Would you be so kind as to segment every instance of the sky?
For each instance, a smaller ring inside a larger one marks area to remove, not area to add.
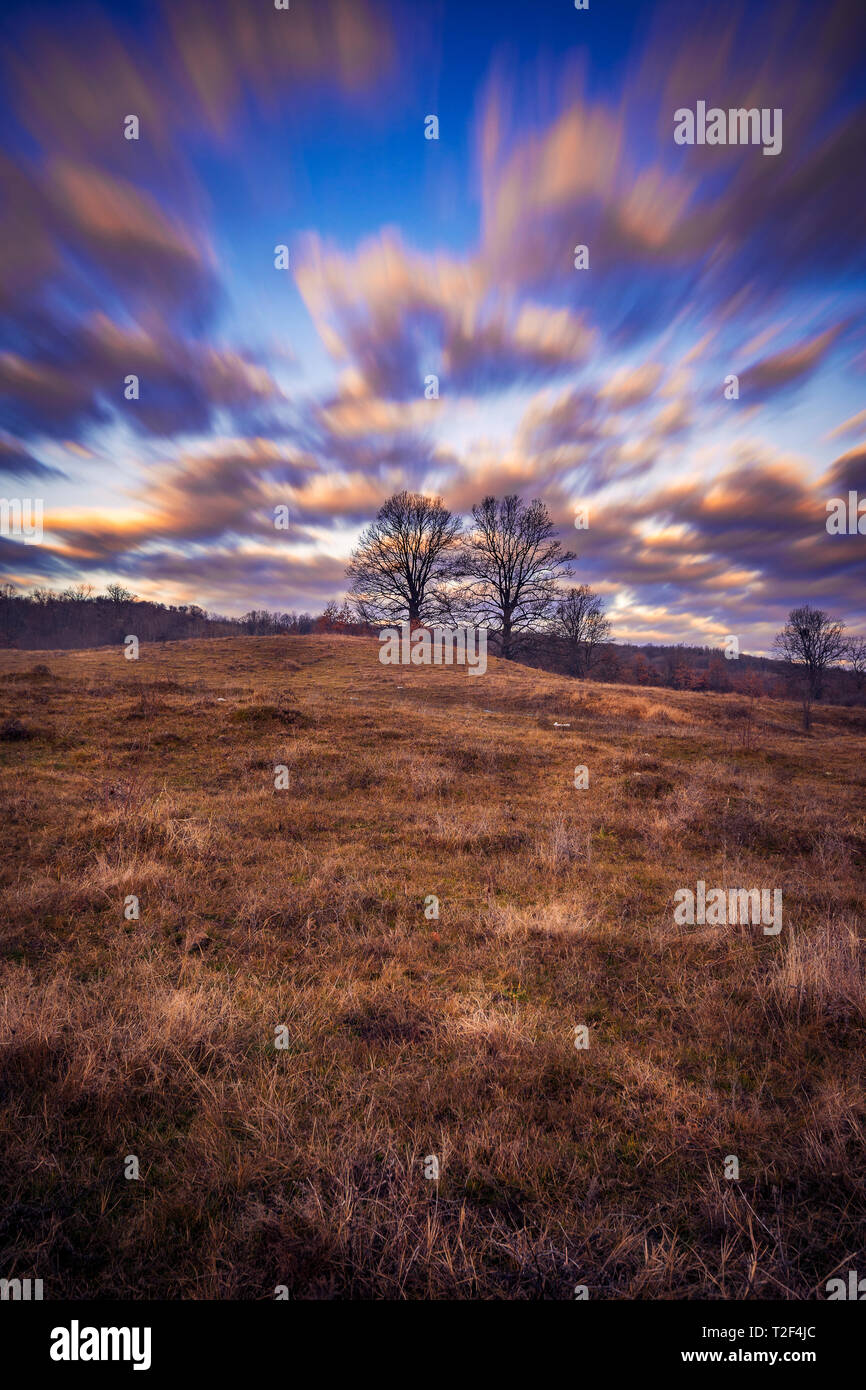
[[[155,0],[87,5],[7,1],[0,28],[0,493],[44,502],[42,543],[0,535],[0,575],[21,589],[120,582],[140,597],[238,615],[252,608],[317,612],[344,594],[347,556],[385,498],[404,487],[437,495],[463,515],[486,494],[543,498],[575,560],[573,577],[603,594],[617,640],[718,645],[734,633],[745,651],[766,652],[791,607],[810,602],[866,633],[866,534],[828,534],[827,503],[856,491],[866,513],[866,13],[861,0],[822,4],[669,4],[488,0],[289,0]],[[678,144],[675,112],[708,108],[781,111],[781,150],[766,155],[761,144]],[[125,399],[128,376],[138,377],[138,399]],[[288,508],[288,528],[275,527],[276,508]]]

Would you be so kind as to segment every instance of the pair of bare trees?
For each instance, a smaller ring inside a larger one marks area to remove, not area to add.
[[[349,594],[362,621],[377,623],[403,620],[429,622],[472,622],[497,634],[503,658],[513,658],[528,633],[553,629],[574,647],[576,666],[583,675],[600,643],[608,639],[609,628],[598,598],[584,585],[563,595],[560,582],[569,575],[574,553],[565,549],[556,536],[556,528],[544,502],[537,498],[528,504],[514,494],[498,499],[489,495],[472,508],[472,523],[467,531],[440,499],[403,491],[388,499],[362,535],[348,567]]]

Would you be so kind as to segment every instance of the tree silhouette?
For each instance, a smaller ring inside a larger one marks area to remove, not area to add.
[[[374,521],[363,533],[346,571],[350,581],[349,594],[362,621],[428,620],[441,615],[444,603],[443,587],[450,573],[450,557],[462,524],[444,505],[441,499],[403,491],[393,496],[380,508]]]
[[[554,622],[554,631],[569,647],[575,674],[582,676],[587,675],[599,654],[601,645],[610,640],[611,626],[603,610],[601,598],[587,585],[569,588],[565,596],[557,603]]]
[[[804,730],[811,728],[811,709],[813,701],[821,699],[827,670],[845,655],[846,645],[843,623],[830,617],[827,613],[808,604],[790,611],[786,626],[776,636],[774,645],[780,657],[794,670],[799,670],[802,676],[801,688]]]
[[[539,498],[526,505],[516,494],[498,500],[490,495],[472,509],[474,527],[462,545],[457,564],[461,581],[460,607],[478,624],[489,626],[499,635],[502,657],[512,659],[523,634],[548,622],[556,605],[558,581],[566,576],[574,553],[565,550],[555,535],[555,527],[545,504]]]

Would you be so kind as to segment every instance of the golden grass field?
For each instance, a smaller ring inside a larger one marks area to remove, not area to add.
[[[279,1284],[294,1298],[570,1298],[581,1283],[592,1298],[821,1298],[832,1274],[866,1264],[864,1228],[864,907],[866,903],[866,720],[862,711],[817,707],[812,735],[802,735],[793,703],[578,682],[494,660],[480,678],[459,669],[382,667],[373,638],[234,638],[143,646],[137,663],[113,649],[66,653],[0,652],[2,797],[2,1117],[0,1277],[42,1277],[47,1298],[272,1298]],[[673,892],[702,879],[713,885],[781,887],[783,931],[674,925]],[[274,766],[289,768],[289,789],[274,790]],[[725,1156],[739,1157],[739,1181],[724,1178]],[[140,920],[124,919],[127,896],[140,898]],[[140,1179],[123,1176],[126,1156],[138,1156]],[[589,789],[574,788],[576,765],[589,768]],[[440,1180],[425,1178],[426,1156],[439,1158]],[[439,920],[424,917],[429,894],[440,899]],[[576,1026],[589,1027],[589,1048],[575,1048]]]

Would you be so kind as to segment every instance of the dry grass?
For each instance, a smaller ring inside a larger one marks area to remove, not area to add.
[[[3,771],[0,1275],[43,1278],[47,1297],[270,1297],[281,1283],[296,1297],[570,1297],[579,1282],[595,1297],[815,1297],[839,1262],[864,1265],[863,1079],[866,726],[857,711],[819,709],[811,738],[800,734],[796,707],[766,703],[746,722],[742,698],[577,683],[493,661],[483,678],[447,669],[385,668],[365,638],[218,639],[144,648],[137,664],[115,651],[0,654],[0,761]],[[785,926],[777,939],[751,927],[675,926],[672,893],[701,879],[712,885],[781,887]],[[726,1155],[739,1156],[740,1181],[724,1180]],[[289,768],[290,789],[274,790],[274,765]],[[425,1156],[439,1157],[440,1181],[424,1179]],[[140,898],[140,920],[124,920],[126,896]],[[128,1154],[140,1159],[140,1180],[123,1177]],[[576,1025],[590,1027],[589,1049],[574,1048]],[[579,764],[590,768],[589,790],[572,785]],[[440,899],[439,919],[424,916],[429,894]]]

